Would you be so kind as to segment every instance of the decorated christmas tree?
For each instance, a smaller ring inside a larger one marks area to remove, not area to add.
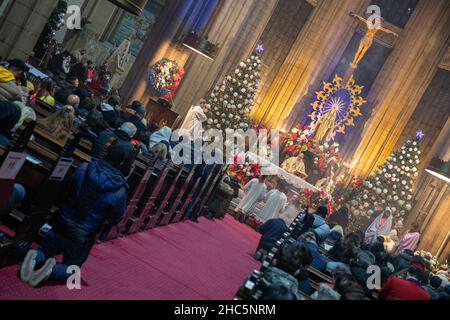
[[[34,50],[36,54],[36,56],[42,58],[44,55],[49,45],[55,40],[56,32],[62,28],[65,24],[64,17],[66,14],[68,7],[67,1],[60,0],[55,8],[51,14],[50,17],[41,34]]]
[[[207,121],[206,128],[223,130],[228,129],[240,129],[247,130],[250,126],[250,120],[249,116],[252,109],[254,99],[257,92],[260,80],[261,59],[261,55],[264,49],[262,45],[258,45],[256,49],[248,59],[240,63],[233,73],[225,77],[225,79],[215,87],[207,99]]]
[[[418,171],[417,167],[420,162],[420,149],[421,141],[424,135],[422,131],[418,131],[415,139],[408,140],[400,149],[393,153],[377,171],[373,173],[364,181],[358,191],[350,201],[349,205],[352,216],[349,227],[349,231],[357,231],[363,229],[368,220],[374,220],[375,207],[384,208],[389,206],[394,211],[394,220],[403,222],[403,220],[412,208],[414,182],[418,175]]]

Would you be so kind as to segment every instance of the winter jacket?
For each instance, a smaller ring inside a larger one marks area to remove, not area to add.
[[[274,267],[269,267],[267,271],[265,272],[263,277],[266,288],[262,291],[265,291],[271,287],[280,285],[284,287],[294,295],[300,300],[304,300],[297,294],[298,288],[298,282],[293,276],[282,270],[278,268]]]
[[[319,239],[318,240],[319,242],[323,242],[326,238],[327,239],[330,233],[330,228],[324,219],[318,215],[314,214],[314,218],[313,229]]]
[[[396,277],[391,277],[384,285],[381,290],[379,296],[379,300],[430,300],[431,298],[429,294],[420,286],[418,282],[412,279],[407,280]]]
[[[21,87],[16,84],[14,75],[8,70],[0,66],[0,101],[22,101],[22,97],[23,93]]]
[[[126,177],[130,174],[134,160],[134,146],[131,142],[131,139],[128,134],[120,130],[111,131],[109,130],[105,130],[99,134],[95,141],[93,148],[93,156],[98,158],[103,147],[108,141],[112,137],[117,137],[116,145],[121,151],[125,156],[125,160],[122,165],[120,169],[123,175]]]
[[[11,136],[11,132],[16,125],[19,121],[21,117],[21,111],[19,107],[15,104],[11,102],[5,101],[0,101],[0,135],[4,137],[9,140]]]
[[[287,227],[285,222],[281,219],[270,219],[262,225],[260,226],[259,231],[262,235],[261,241],[267,242],[275,244],[276,242],[277,241],[281,239],[284,233],[288,231],[288,227]]]
[[[308,295],[310,295],[313,293],[313,289],[309,281],[309,275],[307,270],[302,266],[300,266],[298,275],[296,275],[296,278],[298,282],[298,290]]]
[[[74,175],[71,196],[68,200],[68,204],[60,210],[61,217],[81,229],[94,235],[98,232],[100,227],[106,220],[110,223],[114,225],[118,224],[121,220],[126,207],[127,197],[127,185],[120,171],[107,163],[102,161],[94,161],[89,164],[84,163],[77,169]]]
[[[114,107],[109,104],[105,102],[104,102],[100,105],[100,109],[104,119],[108,124],[110,127],[115,128],[119,127],[121,125],[120,114],[118,111],[116,111]]]
[[[307,242],[304,244],[309,248],[311,252],[313,257],[313,262],[312,260],[311,266],[317,270],[322,272],[326,271],[327,265],[327,261],[324,256],[320,253],[317,243]]]

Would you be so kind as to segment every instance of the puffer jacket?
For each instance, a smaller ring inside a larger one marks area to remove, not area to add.
[[[319,238],[319,242],[321,242],[325,241],[328,237],[330,233],[330,228],[324,219],[318,215],[314,214],[314,217],[313,230],[315,233]]]
[[[8,70],[0,66],[0,101],[22,101],[23,92],[21,88],[16,84],[14,75]]]
[[[96,234],[105,220],[114,225],[118,224],[121,220],[126,207],[127,195],[127,186],[124,178],[120,171],[107,163],[102,161],[94,161],[89,164],[82,164],[75,173],[72,188],[71,197],[68,201],[68,205],[61,209],[60,213],[62,218],[79,228],[89,233]]]

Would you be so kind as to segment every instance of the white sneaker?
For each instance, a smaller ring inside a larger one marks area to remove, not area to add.
[[[27,283],[29,282],[34,270],[36,263],[36,258],[38,253],[37,250],[29,250],[26,255],[20,269],[20,277],[23,282]]]
[[[39,286],[42,282],[48,279],[52,272],[56,264],[56,260],[53,258],[51,258],[47,260],[42,268],[34,272],[30,279],[29,284],[34,287],[35,287]]]

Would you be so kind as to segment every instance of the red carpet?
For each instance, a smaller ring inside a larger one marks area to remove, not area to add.
[[[199,224],[188,222],[168,226],[96,246],[82,270],[82,289],[70,291],[65,285],[54,285],[35,289],[21,282],[17,277],[18,265],[0,270],[0,299],[67,300],[94,300],[98,299],[113,300],[153,300],[231,300],[245,278],[258,264],[252,257],[260,236],[255,231],[228,216],[222,221],[210,221],[202,218]]]

